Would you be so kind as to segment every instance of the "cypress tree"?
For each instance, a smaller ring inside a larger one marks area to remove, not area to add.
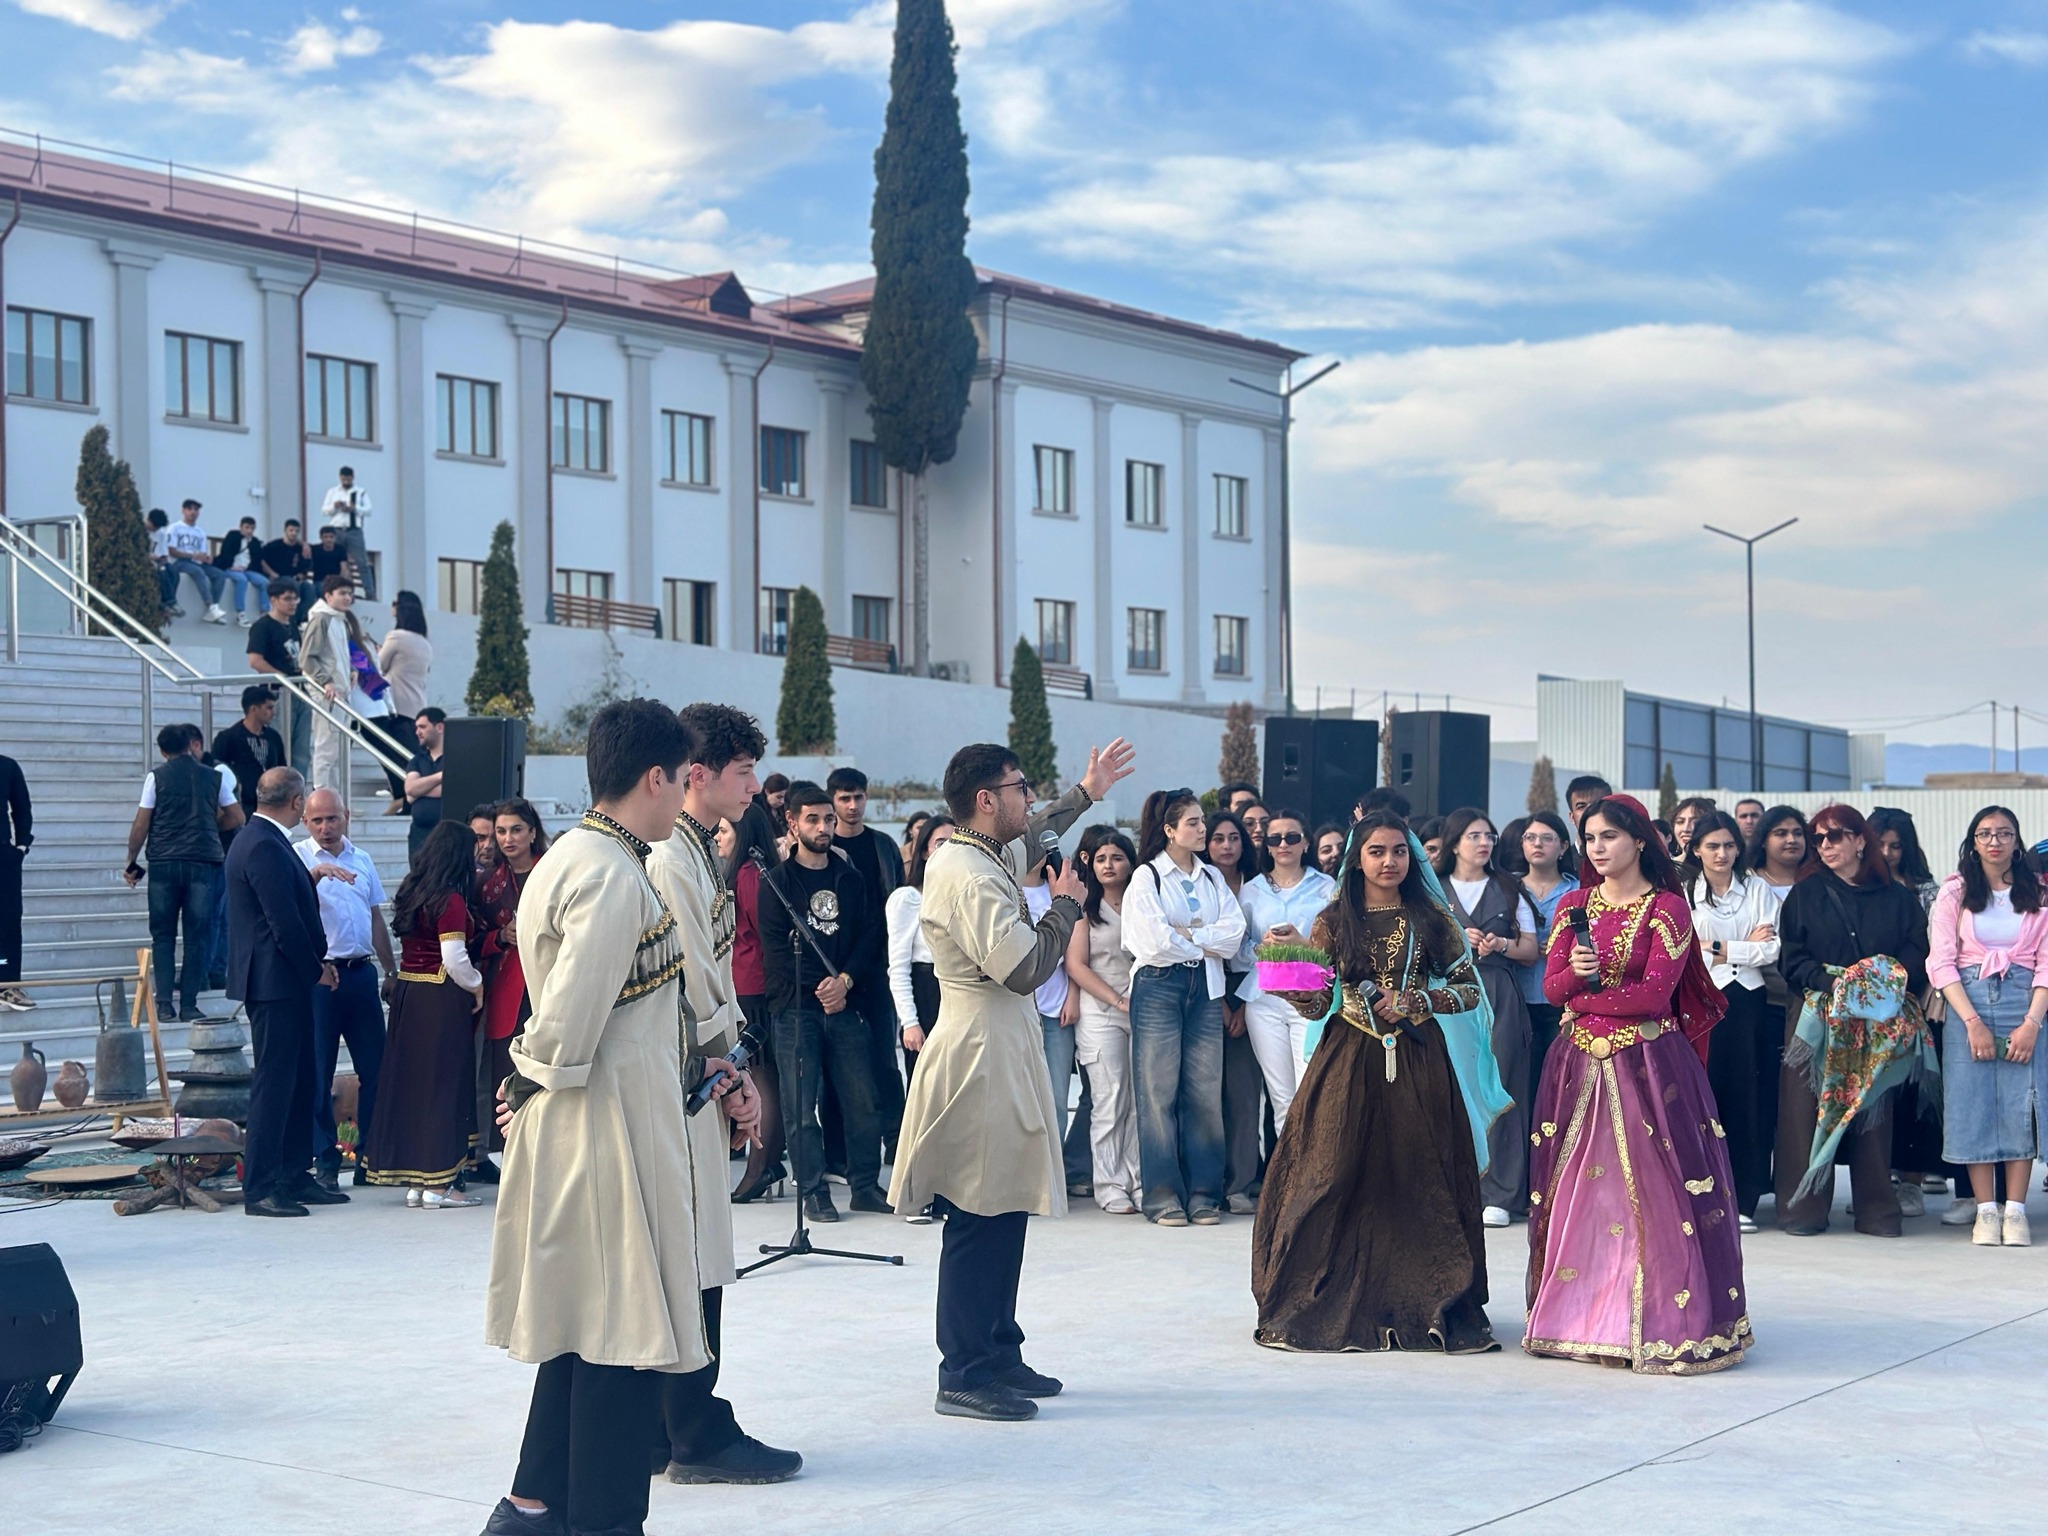
[[[524,624],[513,528],[509,521],[501,521],[493,532],[491,550],[483,568],[475,664],[465,696],[471,714],[525,718],[533,713],[527,648],[528,630]]]
[[[1226,711],[1219,764],[1220,781],[1226,784],[1235,782],[1258,783],[1260,776],[1254,709],[1248,701],[1230,704]]]
[[[149,629],[161,634],[165,617],[156,570],[149,551],[149,535],[128,463],[111,456],[108,428],[97,424],[83,436],[75,493],[86,519],[87,565],[91,585]],[[113,631],[95,621],[88,632],[97,635],[110,635]]]
[[[1559,804],[1554,766],[1548,755],[1537,757],[1532,766],[1531,779],[1524,808],[1532,815],[1539,812],[1557,813]]]
[[[1673,764],[1667,761],[1663,767],[1658,786],[1658,818],[1668,822],[1674,817],[1679,800],[1679,791]]]
[[[1010,677],[1011,705],[1008,745],[1019,757],[1022,774],[1045,793],[1057,782],[1057,755],[1040,656],[1024,638],[1019,637],[1013,654]]]
[[[862,371],[876,443],[888,464],[912,477],[913,672],[929,675],[929,520],[926,471],[954,457],[980,347],[967,311],[977,292],[977,276],[966,254],[968,163],[956,89],[955,44],[943,0],[898,0],[889,102],[883,136],[875,156],[875,187],[871,223],[875,285],[863,343]]]
[[[825,618],[820,598],[805,585],[793,594],[776,729],[780,751],[792,755],[814,755],[833,751],[837,735]]]

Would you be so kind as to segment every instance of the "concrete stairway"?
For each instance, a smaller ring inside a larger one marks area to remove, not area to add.
[[[112,639],[23,636],[19,664],[0,663],[0,751],[20,762],[34,802],[35,842],[25,863],[25,979],[69,980],[134,969],[136,949],[150,945],[146,883],[131,891],[121,881],[125,846],[144,775],[161,758],[143,736],[141,664],[127,648]],[[10,1067],[28,1040],[45,1053],[53,1079],[61,1060],[76,1059],[91,1071],[100,1016],[90,985],[34,989],[39,1008],[30,1013],[0,1012],[0,1071]],[[407,817],[385,815],[387,787],[381,770],[361,751],[354,755],[352,838],[375,859],[388,891],[394,893],[406,867]],[[151,693],[154,726],[181,721],[204,724],[198,692],[157,681]],[[184,1026],[166,1022],[161,1033],[172,1070],[187,1058]],[[196,666],[242,670],[242,659],[230,641],[222,659],[179,646]],[[239,715],[238,690],[215,696],[212,727],[217,730]],[[201,996],[204,1012],[225,1018],[236,1006],[215,992]]]

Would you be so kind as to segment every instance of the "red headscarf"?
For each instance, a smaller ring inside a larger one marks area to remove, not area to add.
[[[1689,945],[1686,959],[1673,995],[1673,1010],[1681,1029],[1704,1065],[1707,1058],[1710,1032],[1727,1011],[1727,999],[1715,985],[1695,940]],[[1633,797],[1623,794],[1608,794],[1603,802],[1622,805],[1639,817],[1645,825],[1652,825],[1647,808]],[[1674,883],[1658,887],[1684,899],[1682,890]]]

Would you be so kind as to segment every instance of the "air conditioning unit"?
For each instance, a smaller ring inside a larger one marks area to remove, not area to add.
[[[964,684],[971,681],[969,664],[965,659],[931,663],[932,678]]]

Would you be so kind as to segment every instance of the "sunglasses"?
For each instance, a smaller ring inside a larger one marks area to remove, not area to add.
[[[1307,840],[1304,834],[1297,832],[1269,833],[1267,839],[1269,845],[1285,847],[1303,843]]]
[[[1831,846],[1839,842],[1845,842],[1856,835],[1846,828],[1834,827],[1815,829],[1814,838],[1822,844]]]

